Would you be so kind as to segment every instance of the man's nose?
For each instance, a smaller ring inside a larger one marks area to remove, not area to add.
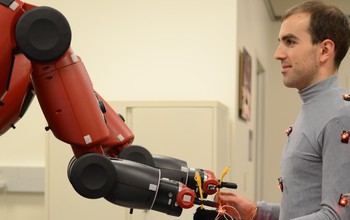
[[[280,60],[285,58],[285,52],[284,54],[282,47],[281,49],[281,45],[279,45],[276,50],[274,56],[274,57],[276,60]]]

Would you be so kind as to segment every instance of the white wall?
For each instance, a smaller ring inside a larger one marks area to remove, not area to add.
[[[84,4],[78,1],[50,1],[41,1],[60,9],[69,19],[73,32],[73,50],[82,57],[94,83],[95,89],[108,100],[146,100],[209,99],[215,99],[232,106],[234,76],[236,57],[235,49],[236,35],[236,20],[235,11],[236,1],[228,0],[213,1],[209,0],[156,0],[146,1],[142,0],[124,1],[109,0],[95,1]]]
[[[0,137],[0,181],[5,180],[10,177],[2,173],[2,167],[45,167],[45,147],[47,146],[47,142],[44,128],[46,125],[43,115],[36,99],[33,102],[31,107],[20,121],[16,125],[16,129],[11,129],[6,133]],[[0,188],[0,219],[13,220],[44,220],[45,214],[45,210],[44,193],[19,193],[7,192],[6,188],[4,189]]]
[[[255,154],[255,149],[257,133],[256,125],[257,121],[257,84],[257,60],[259,60],[265,70],[265,81],[266,89],[269,88],[272,81],[272,77],[276,74],[275,69],[276,64],[273,59],[273,44],[277,38],[275,35],[272,23],[267,12],[263,1],[249,0],[242,0],[238,2],[238,22],[237,29],[238,49],[243,50],[244,47],[249,53],[252,58],[252,112],[250,121],[245,121],[238,119],[236,123],[236,133],[234,141],[234,153],[233,158],[234,164],[235,176],[238,181],[238,185],[242,187],[238,191],[252,200],[257,199],[255,184],[256,179],[255,174],[256,164],[258,159]],[[253,141],[252,154],[253,158],[249,162],[249,130],[253,131]],[[267,102],[265,111],[266,117],[270,114],[269,105]],[[275,175],[268,172],[261,176],[269,177]],[[267,91],[265,101],[270,100],[270,95]],[[266,119],[266,125],[271,123],[270,119]],[[264,130],[265,134],[268,134],[267,129]],[[265,188],[261,188],[260,191],[265,191]],[[276,85],[276,80],[272,82]],[[276,156],[276,161],[280,160]],[[262,146],[259,142],[258,147]],[[259,187],[263,187],[260,183]]]

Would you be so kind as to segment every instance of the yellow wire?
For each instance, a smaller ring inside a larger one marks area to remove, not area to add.
[[[202,201],[204,200],[203,195],[201,183],[201,178],[198,171],[196,171],[195,174],[195,179],[197,183],[199,191],[200,196],[200,200]],[[202,203],[200,207],[201,207],[202,210],[204,207]]]
[[[229,170],[229,167],[225,167],[223,171],[222,172],[221,179],[220,177],[220,182],[219,183],[221,184],[223,179],[227,174]]]
[[[227,167],[225,167],[222,172],[221,179],[220,177],[219,184],[221,185],[224,178],[227,174],[229,170],[229,168]],[[218,192],[217,193],[219,205],[220,206],[222,205],[220,197],[220,188],[218,188]]]

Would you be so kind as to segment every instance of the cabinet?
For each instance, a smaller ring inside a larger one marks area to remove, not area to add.
[[[187,161],[188,167],[209,169],[215,172],[216,176],[220,178],[223,168],[230,165],[229,122],[227,108],[218,102],[212,101],[130,101],[121,102],[108,102],[117,112],[123,115],[128,125],[135,134],[134,144],[144,146],[153,154],[169,156]],[[49,144],[47,156],[47,203],[49,220],[73,219],[91,220],[95,219],[156,220],[177,219],[174,217],[154,211],[135,210],[133,215],[128,214],[128,209],[111,204],[103,199],[93,200],[82,198],[72,188],[67,178],[66,169],[68,163],[73,154],[68,145],[57,141],[51,133],[49,140]],[[190,209],[184,210],[179,219],[192,219],[197,205]]]

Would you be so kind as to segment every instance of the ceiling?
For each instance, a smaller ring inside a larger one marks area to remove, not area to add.
[[[272,20],[280,20],[281,17],[287,9],[299,3],[305,2],[308,0],[264,0],[265,3],[268,11]],[[350,17],[350,1],[348,0],[324,0],[324,2],[332,4],[338,7],[349,17]]]

